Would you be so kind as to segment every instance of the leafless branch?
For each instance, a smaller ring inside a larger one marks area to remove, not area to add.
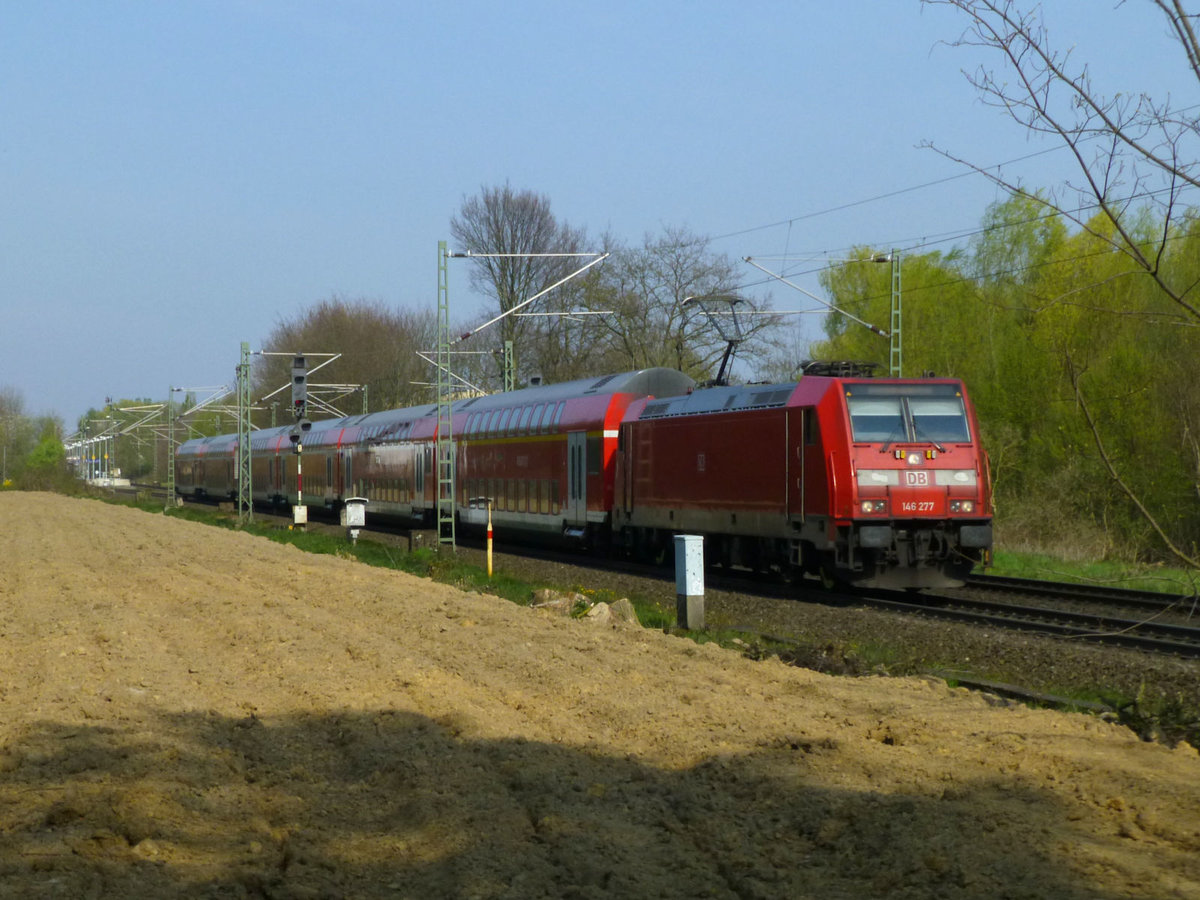
[[[1200,568],[1200,557],[1191,556],[1172,541],[1159,524],[1155,516],[1144,504],[1118,472],[1106,448],[1095,420],[1089,408],[1080,385],[1080,381],[1083,373],[1078,370],[1068,351],[1066,358],[1070,378],[1078,407],[1082,413],[1094,440],[1100,458],[1113,481],[1137,509],[1142,517],[1159,537],[1170,553],[1188,567]]]

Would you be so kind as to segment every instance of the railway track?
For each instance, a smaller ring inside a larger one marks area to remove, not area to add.
[[[875,607],[971,623],[1052,635],[1064,639],[1117,646],[1190,659],[1200,659],[1200,626],[1157,622],[1154,614],[1133,618],[1094,611],[1079,611],[1041,604],[1037,605],[973,598],[968,596],[927,593],[917,594],[870,592],[864,600]],[[1063,585],[1053,584],[1048,589],[1050,595]],[[1072,594],[1072,600],[1077,602],[1079,595]],[[1160,611],[1170,608],[1160,603]]]
[[[1034,579],[987,575],[971,575],[965,588],[1000,595],[1036,596],[1057,601],[1075,602],[1085,606],[1103,606],[1149,612],[1176,611],[1189,617],[1200,618],[1200,596],[1167,593],[1106,586],[1050,582]]]

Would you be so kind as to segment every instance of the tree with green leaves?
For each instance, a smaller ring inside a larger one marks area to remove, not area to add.
[[[1124,264],[1082,266],[1077,280],[1057,281],[1058,294],[1041,296],[1051,311],[1037,327],[1058,334],[1056,349],[1080,422],[1091,439],[1088,449],[1114,487],[1172,557],[1200,569],[1195,532],[1179,526],[1180,518],[1144,478],[1144,457],[1122,453],[1122,414],[1105,415],[1105,407],[1130,404],[1132,398],[1105,373],[1132,375],[1128,353],[1103,338],[1120,335],[1127,349],[1132,338],[1166,347],[1168,358],[1195,347],[1191,335],[1200,325],[1200,278],[1186,253],[1196,229],[1196,214],[1185,193],[1200,187],[1200,117],[1193,102],[1126,92],[1107,95],[1096,88],[1089,65],[1072,58],[1072,50],[1055,43],[1044,24],[1040,7],[1011,0],[922,0],[958,9],[966,27],[954,45],[999,61],[998,69],[984,62],[966,76],[985,102],[999,107],[1029,132],[1050,136],[1069,151],[1077,166],[1078,179],[1047,195],[1031,192],[991,167],[963,160],[945,148],[934,148],[991,179],[1005,189],[1062,217],[1082,234],[1090,252],[1118,256]],[[1144,0],[1160,17],[1186,71],[1200,87],[1200,43],[1196,28],[1200,13],[1188,11],[1181,0]],[[1189,460],[1190,502],[1200,499],[1200,456],[1195,437],[1193,389],[1181,389],[1173,399],[1175,452]],[[1133,14],[1135,3],[1120,3],[1108,15]],[[1111,353],[1100,358],[1096,348],[1107,345]],[[1157,397],[1147,405],[1150,412],[1158,411]]]

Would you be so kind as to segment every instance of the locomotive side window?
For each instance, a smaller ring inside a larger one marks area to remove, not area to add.
[[[815,408],[807,408],[803,410],[803,422],[804,444],[810,446],[817,446],[820,442],[820,430]]]

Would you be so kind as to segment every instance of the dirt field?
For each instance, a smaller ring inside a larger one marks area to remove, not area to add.
[[[981,696],[924,680],[832,678],[642,629],[593,625],[328,557],[314,557],[259,539],[95,502],[0,492],[0,897],[377,897],[1200,898],[1200,756],[1186,745],[1170,750],[1089,717],[990,704]]]

